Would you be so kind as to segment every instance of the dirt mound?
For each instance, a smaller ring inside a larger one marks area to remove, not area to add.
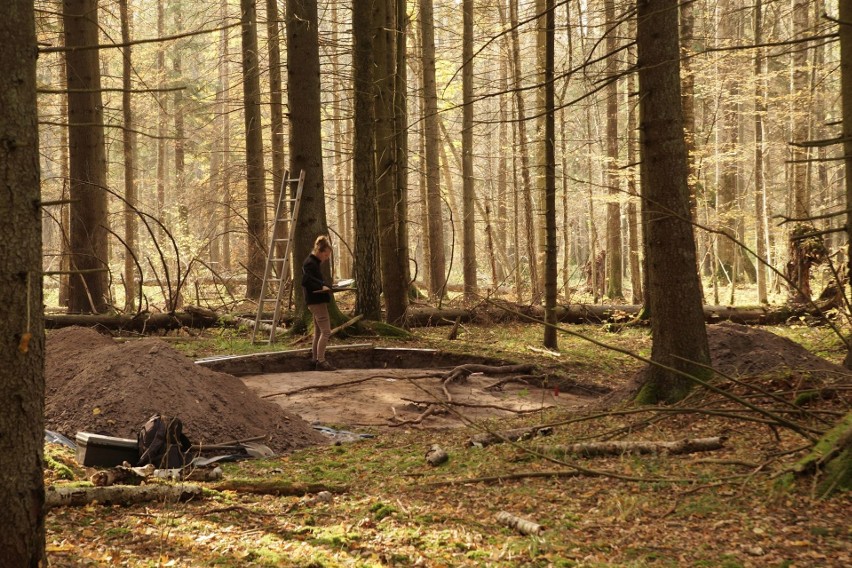
[[[326,443],[327,439],[299,417],[288,413],[275,404],[261,399],[235,377],[200,367],[159,339],[145,339],[119,344],[88,328],[70,327],[50,333],[47,339],[46,362],[46,427],[72,438],[79,431],[122,437],[135,437],[134,432],[155,412],[182,418],[185,432],[194,443],[214,443],[269,434],[268,444],[276,453]]]
[[[753,376],[782,371],[793,374],[807,373],[813,377],[828,378],[835,378],[848,375],[848,371],[842,367],[825,360],[811,353],[795,342],[759,328],[726,322],[707,327],[708,340],[713,368],[730,376]]]

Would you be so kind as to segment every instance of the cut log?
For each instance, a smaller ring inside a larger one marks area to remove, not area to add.
[[[504,511],[500,511],[496,516],[497,521],[501,524],[510,528],[512,528],[525,535],[540,535],[545,529],[542,525],[516,516]]]
[[[696,439],[686,439],[675,441],[617,441],[581,443],[568,445],[536,448],[540,453],[550,456],[557,457],[568,455],[580,455],[588,457],[633,454],[664,453],[673,454],[683,454],[717,450],[722,448],[725,437],[712,437]]]
[[[105,487],[49,487],[45,494],[45,507],[50,508],[65,506],[78,506],[90,504],[96,502],[103,505],[119,504],[124,505],[136,503],[155,501],[169,503],[199,499],[203,496],[201,486],[183,484],[175,485],[153,484],[140,486],[128,486],[120,485]]]

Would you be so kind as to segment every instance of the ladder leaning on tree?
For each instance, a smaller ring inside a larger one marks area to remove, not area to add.
[[[257,304],[257,312],[251,338],[252,343],[265,342],[270,344],[274,342],[277,328],[280,319],[283,291],[291,275],[291,266],[290,259],[293,249],[293,241],[296,229],[305,177],[305,173],[302,169],[298,178],[289,178],[289,171],[285,174],[277,202],[262,284]],[[287,191],[288,183],[297,182],[295,196],[290,198]],[[258,332],[267,327],[263,324],[268,325],[268,337],[264,340],[258,338]],[[269,304],[273,304],[271,319],[264,319],[264,314],[268,313]],[[283,254],[279,257],[280,243],[285,243]],[[288,230],[286,237],[282,235],[286,226]],[[290,203],[290,207],[284,206]]]

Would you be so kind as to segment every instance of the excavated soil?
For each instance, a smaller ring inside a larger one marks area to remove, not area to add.
[[[611,404],[634,393],[639,376],[610,377],[616,391],[605,397],[589,392],[583,397],[565,387],[559,392],[533,384],[509,383],[494,390],[501,377],[478,374],[445,386],[437,375],[435,354],[427,349],[419,356],[398,354],[383,363],[360,352],[337,355],[341,370],[328,373],[308,371],[308,353],[284,360],[255,357],[210,362],[213,367],[228,369],[229,374],[198,365],[158,339],[144,339],[120,344],[92,330],[74,327],[51,332],[47,341],[46,384],[46,427],[73,438],[78,430],[120,437],[133,437],[136,430],[156,411],[181,418],[192,442],[213,443],[269,434],[269,446],[279,452],[328,442],[329,438],[315,430],[308,422],[337,427],[388,426],[410,424],[431,428],[460,426],[469,420],[508,417],[546,407],[578,408],[594,400],[599,405]],[[726,375],[738,377],[774,375],[795,388],[850,381],[848,371],[813,354],[796,343],[759,328],[723,322],[707,328],[713,367]],[[446,400],[448,393],[458,413],[421,416],[432,402]],[[420,368],[403,369],[401,363],[419,364]]]
[[[279,453],[328,442],[328,438],[299,417],[268,401],[262,400],[235,377],[200,367],[159,339],[145,339],[117,344],[110,338],[88,328],[71,327],[51,332],[47,338],[46,367],[46,428],[73,438],[78,431],[135,439],[135,433],[153,413],[180,417],[184,424],[184,431],[193,443],[218,443],[264,435],[270,436],[265,444]]]
[[[707,327],[709,349],[714,369],[730,376],[752,376],[770,374],[780,371],[791,374],[807,374],[815,380],[828,380],[842,376],[849,377],[849,371],[815,355],[793,341],[764,330],[760,328],[726,322]]]

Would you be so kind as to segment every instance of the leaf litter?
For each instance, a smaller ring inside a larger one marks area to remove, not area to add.
[[[225,478],[286,484],[297,482],[330,489],[331,500],[317,500],[312,495],[283,497],[208,487],[204,500],[187,503],[157,503],[124,507],[96,505],[52,510],[47,517],[48,552],[52,566],[739,566],[847,566],[852,564],[852,497],[847,492],[828,499],[814,499],[809,483],[784,484],[774,475],[797,460],[803,440],[788,431],[718,415],[687,413],[610,414],[595,420],[573,421],[583,416],[626,408],[610,400],[607,404],[572,410],[557,409],[530,418],[479,420],[468,429],[432,430],[427,426],[374,430],[377,437],[339,446],[318,445],[292,451],[278,458],[225,465]],[[832,388],[833,395],[810,400],[808,410],[839,414],[850,408],[848,375],[764,330],[750,330],[764,333],[746,350],[728,349],[729,374],[789,393],[791,388]],[[547,443],[564,444],[610,436],[623,439],[666,439],[726,435],[725,447],[709,456],[698,454],[575,458],[561,464],[541,459],[529,450],[539,439],[470,449],[466,441],[473,432],[545,424],[555,428]],[[498,522],[497,514],[503,511],[546,527],[540,536],[526,536]],[[607,379],[614,389],[630,388],[636,369],[624,364],[621,375],[608,370]],[[429,466],[422,457],[435,442],[447,451],[450,460],[438,467]],[[575,359],[566,340],[562,348],[566,368],[594,369],[594,361]],[[689,404],[715,408],[732,404],[704,394]],[[767,370],[754,365],[760,349],[766,350],[765,361],[783,360],[786,364]],[[603,473],[599,475],[577,475],[575,465]],[[80,481],[87,473],[63,458]],[[623,481],[605,474],[631,475],[645,481]],[[634,336],[626,340],[647,349],[647,340]],[[719,329],[715,333],[735,335],[744,331]],[[736,352],[750,361],[737,363]],[[66,450],[50,448],[50,456]]]

